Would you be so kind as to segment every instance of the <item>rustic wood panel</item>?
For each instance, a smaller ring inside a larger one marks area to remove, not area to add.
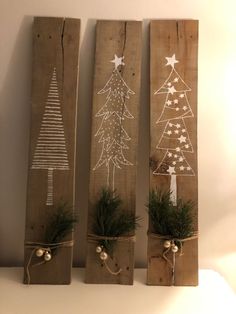
[[[123,202],[123,209],[135,212],[136,168],[136,158],[138,135],[139,103],[140,78],[141,64],[141,31],[142,23],[138,21],[98,21],[96,28],[95,74],[94,79],[92,121],[91,148],[91,158],[88,223],[88,234],[92,232],[93,214],[93,206],[97,199],[102,187],[109,187],[116,190]],[[118,276],[110,275],[106,275],[97,264],[98,262],[94,255],[94,251],[95,247],[89,242],[88,249],[86,267],[86,282],[91,283],[110,283],[133,284],[134,247],[133,243],[122,243],[120,241],[115,254],[120,264],[126,263],[125,270]],[[113,151],[107,152],[101,138],[107,137],[108,131],[111,137],[116,139],[115,144],[121,141],[125,143],[119,152],[114,145]],[[113,105],[119,102],[111,98],[116,95],[127,95],[124,104],[120,107],[112,108],[112,103],[106,100],[113,100]],[[111,115],[107,120],[103,120],[104,114],[108,110]],[[113,91],[117,90],[117,94],[109,94],[109,88]],[[119,157],[115,161],[115,154]],[[111,123],[109,128],[108,121]],[[123,90],[118,92],[119,88]]]
[[[177,198],[185,200],[193,200],[197,205],[198,199],[197,145],[197,65],[198,43],[198,21],[190,20],[164,20],[160,21],[152,21],[150,28],[150,100],[151,104],[150,111],[150,130],[151,136],[150,159],[150,188],[158,188],[175,190]],[[190,240],[183,245],[184,255],[176,254],[175,279],[174,285],[198,285],[198,240]],[[171,285],[170,268],[161,256],[163,251],[163,241],[149,236],[148,245],[148,268],[147,283],[151,285]],[[198,229],[198,218],[196,205],[194,214],[195,220],[194,225],[196,232]],[[153,232],[150,222],[149,229]]]
[[[45,227],[51,214],[55,211],[60,202],[66,202],[73,211],[75,194],[75,155],[76,147],[77,99],[78,61],[80,31],[80,20],[69,18],[35,17],[33,28],[33,70],[32,93],[31,134],[29,157],[29,166],[26,219],[25,242],[43,242]],[[72,247],[59,248],[57,254],[50,262],[34,267],[29,267],[30,277],[30,283],[45,284],[69,284],[71,279],[72,253]],[[24,282],[28,283],[27,266],[32,250],[25,247],[25,271]],[[72,233],[65,240],[72,240]],[[38,258],[33,257],[32,265]]]

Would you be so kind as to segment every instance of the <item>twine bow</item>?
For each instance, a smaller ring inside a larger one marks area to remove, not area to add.
[[[180,239],[181,238],[174,238],[168,235],[164,236],[150,232],[149,234],[148,232],[148,236],[166,241],[170,241],[170,246],[169,246],[165,248],[164,246],[164,249],[162,253],[162,257],[168,264],[171,269],[171,284],[174,285],[175,283],[175,272],[176,258],[176,254],[180,254],[178,255],[181,256],[184,254],[183,249],[183,243],[187,241],[188,241],[199,238],[198,237],[198,233],[196,231],[192,236]],[[176,251],[172,250],[173,246],[174,246],[177,245],[179,249],[179,250],[175,252]],[[167,257],[168,252],[172,251],[172,259]]]
[[[135,236],[123,236],[115,237],[101,236],[93,234],[88,234],[88,242],[94,242],[96,243],[103,240],[108,241],[130,241],[135,242]],[[112,275],[118,275],[122,272],[122,268],[120,268],[116,271],[112,271],[108,264],[106,259],[104,259],[103,262],[108,272]],[[107,254],[108,258],[113,259],[108,255],[110,254]]]
[[[34,255],[38,249],[41,249],[46,252],[47,251],[48,253],[52,253],[52,251],[58,248],[68,247],[72,247],[73,245],[73,241],[68,241],[53,243],[49,243],[33,242],[27,241],[29,242],[25,242],[25,248],[32,249],[26,267],[27,284],[30,284],[30,278],[31,280],[30,274],[30,270],[29,272],[30,267],[35,267],[46,263],[48,262],[44,260],[39,262],[32,265],[31,266],[32,259]]]

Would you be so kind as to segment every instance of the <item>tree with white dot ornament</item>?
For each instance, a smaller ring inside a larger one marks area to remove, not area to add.
[[[119,71],[119,68],[125,65],[124,60],[124,56],[118,57],[115,53],[114,59],[110,61],[114,64],[114,69],[112,72],[111,76],[103,88],[97,94],[101,94],[107,93],[106,102],[96,114],[97,117],[103,118],[100,125],[95,135],[102,146],[100,157],[93,169],[93,171],[104,165],[107,169],[107,187],[109,187],[113,190],[115,190],[115,173],[116,169],[122,169],[122,166],[131,166],[133,165],[131,161],[127,160],[123,151],[129,148],[127,144],[131,139],[124,127],[124,119],[134,119],[133,115],[129,111],[126,102],[132,94],[136,94],[127,86]]]

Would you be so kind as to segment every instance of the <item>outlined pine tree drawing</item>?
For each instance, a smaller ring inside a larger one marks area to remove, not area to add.
[[[118,68],[125,65],[124,61],[124,56],[118,58],[115,53],[114,59],[109,62],[114,63],[114,69],[109,79],[105,85],[97,94],[102,94],[107,93],[106,102],[96,114],[95,116],[102,119],[100,126],[95,135],[102,147],[100,157],[93,169],[94,171],[103,165],[107,168],[107,186],[114,190],[115,190],[115,172],[116,168],[121,169],[123,165],[128,166],[134,165],[124,157],[124,150],[128,150],[127,142],[131,140],[130,136],[128,135],[123,126],[124,119],[133,119],[134,117],[129,111],[126,105],[126,101],[130,95],[135,94],[127,85],[120,74]]]
[[[164,106],[160,117],[156,123],[161,123],[166,122],[164,130],[158,144],[157,144],[156,148],[166,151],[163,158],[153,173],[155,175],[169,175],[171,178],[170,186],[171,196],[171,201],[175,207],[177,204],[177,185],[176,176],[195,176],[194,172],[187,160],[184,154],[185,152],[190,153],[194,152],[186,126],[184,119],[194,117],[192,110],[187,97],[187,92],[191,92],[191,88],[187,85],[175,69],[175,64],[179,62],[173,53],[172,57],[166,57],[167,62],[165,66],[171,66],[171,71],[168,77],[162,86],[154,93],[155,95],[162,94],[166,94]]]
[[[36,147],[34,152],[32,164],[31,169],[38,169],[47,170],[47,194],[46,205],[53,205],[53,170],[69,170],[68,153],[67,154],[66,144],[61,106],[59,95],[58,87],[57,74],[56,68],[54,68],[49,88],[47,99],[45,105],[43,116],[40,129],[39,135],[37,139]]]

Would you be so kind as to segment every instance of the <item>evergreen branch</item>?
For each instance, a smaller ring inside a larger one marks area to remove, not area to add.
[[[56,211],[50,218],[48,225],[46,226],[45,237],[45,242],[48,243],[57,243],[62,241],[67,235],[73,231],[74,224],[77,222],[77,218],[70,208],[67,207],[66,203],[61,203],[58,207]]]
[[[194,227],[193,223],[194,217],[193,213],[194,203],[191,201],[184,202],[182,199],[178,199],[176,208],[170,200],[171,191],[152,190],[149,197],[148,210],[149,215],[151,224],[155,233],[162,235],[167,235],[173,238],[181,239],[189,237],[193,235],[194,231]]]
[[[119,209],[122,201],[116,193],[109,189],[103,188],[101,192],[101,195],[96,204],[95,204],[93,220],[94,221],[92,229],[93,229],[93,233],[99,236],[112,237],[117,237],[121,236],[128,235],[136,230],[139,226],[139,217],[135,216],[133,212]],[[116,241],[114,240],[101,240],[99,243],[112,255],[113,248]]]

